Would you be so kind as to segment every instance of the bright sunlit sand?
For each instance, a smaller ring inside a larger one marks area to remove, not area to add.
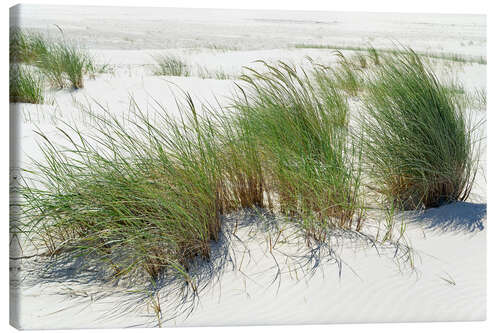
[[[18,328],[33,329],[245,325],[484,320],[486,316],[486,67],[486,16],[476,15],[373,14],[324,12],[49,6],[22,5],[11,10],[11,25],[60,44],[47,42],[31,53],[17,53],[16,99],[9,104],[17,153],[12,156],[11,184],[23,187],[21,216],[11,223],[11,323]],[[21,229],[38,230],[33,234],[13,234]],[[426,105],[438,105],[442,110],[434,114]],[[396,115],[385,122],[384,113]],[[39,170],[36,175],[20,169]],[[395,97],[400,87],[404,98]],[[413,70],[401,70],[408,63]]]

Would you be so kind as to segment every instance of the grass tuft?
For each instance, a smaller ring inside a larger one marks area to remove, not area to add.
[[[407,209],[435,207],[447,202],[468,198],[477,169],[477,157],[474,152],[473,130],[467,122],[462,105],[455,97],[455,92],[438,80],[430,68],[421,57],[410,49],[406,49],[399,53],[386,58],[375,73],[375,78],[366,85],[367,94],[364,99],[364,108],[366,113],[361,122],[363,134],[363,150],[368,172],[374,188],[397,206]]]
[[[14,64],[10,65],[9,82],[9,94],[11,103],[22,103],[43,104],[44,100],[43,91],[43,81],[39,73],[19,65]]]
[[[358,208],[359,175],[354,167],[353,154],[348,138],[348,108],[346,100],[335,88],[335,79],[326,68],[316,67],[310,78],[306,73],[282,62],[275,66],[262,62],[266,69],[264,73],[248,68],[249,73],[240,77],[245,83],[242,96],[236,101],[235,106],[239,111],[238,125],[251,140],[251,146],[257,147],[264,175],[265,188],[276,198],[276,205],[283,214],[297,217],[308,235],[319,240],[323,239],[326,230],[331,227],[352,228]],[[358,220],[357,229],[361,227]]]
[[[197,75],[203,79],[209,79],[224,80],[228,80],[232,79],[232,76],[224,71],[223,69],[218,69],[212,70],[212,71],[206,68],[207,67],[198,66]]]
[[[156,64],[153,70],[154,75],[169,76],[190,76],[190,69],[189,65],[180,58],[170,55],[159,55],[154,57]]]
[[[10,30],[9,49],[9,57],[11,63],[18,63],[20,62],[29,64],[34,62],[49,51],[49,43],[41,34],[26,31],[16,28]]]
[[[134,272],[143,272],[154,278],[166,270],[185,276],[191,260],[198,256],[207,260],[210,254],[209,241],[217,239],[220,226],[220,207],[217,198],[218,182],[216,178],[213,145],[208,143],[210,132],[202,132],[203,123],[199,122],[194,104],[189,98],[187,107],[182,109],[183,121],[179,123],[164,113],[160,113],[161,119],[155,123],[139,110],[135,112],[137,117],[134,122],[121,122],[106,111],[106,116],[89,115],[95,118],[94,134],[84,134],[77,128],[69,126],[60,130],[62,135],[67,138],[66,147],[61,147],[50,141],[44,133],[38,132],[44,142],[41,146],[46,161],[36,164],[31,175],[21,186],[21,192],[25,202],[23,215],[27,218],[22,228],[34,242],[41,243],[52,255],[63,252],[94,257],[110,269],[110,275],[116,278]]]
[[[39,68],[43,75],[47,78],[51,85],[61,89],[69,86],[75,89],[83,88],[84,84],[83,81],[85,73],[94,76],[97,68],[92,57],[84,50],[64,40],[51,40],[46,38],[39,34],[33,33],[18,29],[14,29],[10,35],[10,59],[12,63],[17,63],[21,62],[33,65]]]
[[[95,67],[92,58],[84,51],[66,42],[62,41],[60,42],[55,42],[50,46],[49,51],[41,56],[37,61],[37,65],[49,80],[51,84],[58,88],[63,88],[69,85],[71,87],[75,89],[83,88],[84,84],[83,83],[84,74],[89,73]]]

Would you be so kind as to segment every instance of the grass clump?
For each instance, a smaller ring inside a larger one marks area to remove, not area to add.
[[[364,107],[366,114],[362,119],[363,150],[368,172],[374,188],[398,207],[408,209],[436,207],[444,203],[456,200],[466,200],[469,195],[477,169],[477,158],[474,152],[473,130],[467,122],[461,105],[455,97],[455,93],[445,85],[441,83],[421,57],[409,48],[386,59],[375,73],[375,78],[366,85],[367,94],[364,99]]]
[[[76,128],[70,127],[60,131],[67,139],[67,147],[60,147],[49,140],[43,133],[39,133],[45,142],[41,147],[46,161],[35,166],[32,180],[26,179],[20,190],[25,203],[23,213],[25,220],[21,228],[34,242],[41,243],[52,255],[65,252],[94,258],[109,268],[113,277],[119,277],[134,272],[145,273],[155,279],[164,270],[187,278],[190,261],[197,256],[207,259],[210,255],[209,242],[217,239],[220,226],[220,202],[217,195],[218,188],[214,160],[214,144],[209,143],[210,131],[204,131],[192,103],[182,111],[183,121],[179,123],[164,113],[155,124],[143,113],[136,111],[137,119],[124,123],[111,116],[96,116],[94,135],[84,135]]]
[[[41,146],[46,161],[37,163],[20,186],[23,222],[18,227],[33,241],[42,245],[53,255],[66,252],[76,256],[83,255],[103,263],[114,278],[140,271],[154,279],[164,272],[177,274],[196,287],[189,274],[189,265],[195,257],[210,259],[210,242],[218,240],[222,215],[243,208],[262,207],[279,211],[297,221],[309,239],[324,240],[328,228],[361,228],[361,220],[356,218],[359,208],[359,167],[348,134],[348,110],[345,97],[336,90],[335,80],[325,68],[317,68],[309,75],[281,62],[277,67],[265,63],[267,72],[260,73],[250,69],[251,73],[243,77],[242,93],[234,96],[233,105],[227,110],[204,105],[201,113],[188,95],[185,104],[179,103],[180,119],[172,119],[165,109],[153,116],[141,112],[135,104],[133,120],[120,120],[107,112],[102,116],[89,111],[94,128],[85,135],[76,128],[69,126],[60,132],[67,140],[66,146],[59,146],[49,140],[43,132],[39,133],[44,142]]]
[[[83,88],[84,84],[83,83],[84,74],[90,73],[95,66],[91,57],[84,51],[64,41],[60,41],[50,45],[49,51],[41,56],[37,61],[37,65],[53,85],[58,88],[62,88],[69,86],[75,89]]]
[[[206,47],[211,50],[219,52],[225,52],[234,51],[238,50],[238,47],[234,46],[223,45],[219,44],[211,43],[206,46]]]
[[[22,103],[43,104],[44,100],[43,91],[43,81],[39,74],[34,71],[15,64],[10,65],[9,82],[9,95],[11,103]]]
[[[153,70],[153,75],[170,76],[190,76],[190,69],[189,65],[180,58],[172,55],[159,55],[154,57],[156,64]]]
[[[67,87],[71,87],[75,89],[83,88],[83,81],[85,73],[94,76],[97,67],[92,57],[84,50],[64,40],[53,40],[46,38],[39,34],[17,29],[10,32],[10,59],[12,63],[25,63],[33,65],[39,68],[43,76],[47,78],[50,84],[60,89]]]
[[[330,227],[352,228],[358,207],[359,175],[354,167],[353,156],[348,138],[348,108],[345,98],[335,89],[335,78],[329,76],[329,72],[322,68],[316,68],[312,77],[282,62],[275,66],[262,62],[267,71],[261,72],[248,68],[250,73],[240,77],[246,84],[243,95],[235,103],[235,107],[239,110],[238,125],[247,136],[253,141],[252,146],[258,147],[265,183],[264,188],[271,192],[281,213],[298,218],[307,235],[319,240],[324,239],[325,231]],[[361,227],[358,220],[357,229]]]
[[[20,29],[13,29],[10,31],[9,48],[9,58],[11,63],[33,63],[39,59],[43,55],[47,53],[49,48],[49,43],[42,35],[32,32],[25,31]]]

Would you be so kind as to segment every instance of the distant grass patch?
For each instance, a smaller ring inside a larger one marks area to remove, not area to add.
[[[195,76],[204,79],[229,80],[233,78],[231,75],[227,73],[221,68],[212,70],[200,65],[194,66],[191,65],[179,57],[170,55],[161,55],[154,57],[156,63],[153,69],[153,74],[161,76]]]
[[[450,61],[462,63],[468,63],[487,64],[486,58],[481,56],[467,56],[454,53],[444,53],[422,52],[415,52],[420,56],[437,59],[449,60]],[[373,54],[373,47],[368,47],[354,46],[344,45],[314,44],[307,44],[295,44],[294,47],[297,48],[322,49],[344,50],[357,51],[367,51]],[[382,53],[397,54],[401,52],[401,49],[376,49],[377,52]]]
[[[9,80],[9,94],[11,103],[22,103],[43,104],[44,100],[43,91],[43,81],[40,74],[33,70],[23,67],[19,65],[14,64],[10,65]]]
[[[238,49],[238,47],[234,46],[223,45],[211,43],[206,46],[209,49],[214,51],[221,52],[237,51]]]
[[[375,189],[398,207],[409,209],[435,207],[447,202],[467,199],[469,195],[477,170],[477,157],[474,152],[475,143],[472,129],[468,123],[464,113],[462,104],[455,98],[455,92],[440,82],[430,68],[422,61],[421,56],[409,49],[386,59],[376,71],[374,79],[366,84],[366,94],[363,100],[365,113],[361,121],[364,159],[367,164],[366,169]]]
[[[154,57],[156,64],[153,70],[153,75],[168,76],[190,76],[191,72],[190,66],[182,59],[178,57],[171,55],[158,55]]]
[[[197,76],[202,78],[203,79],[210,79],[225,80],[229,80],[233,78],[232,76],[221,69],[210,70],[205,67],[199,66],[198,65],[197,72]]]

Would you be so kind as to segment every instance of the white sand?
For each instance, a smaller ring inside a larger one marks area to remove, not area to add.
[[[257,59],[282,60],[304,63],[307,55],[319,62],[330,63],[335,60],[330,50],[290,48],[295,43],[333,44],[391,46],[394,39],[422,51],[460,53],[465,55],[486,56],[485,17],[464,15],[370,14],[299,12],[157,9],[153,10],[137,8],[127,9],[22,6],[20,21],[23,27],[59,34],[53,24],[61,26],[67,36],[88,45],[99,60],[116,66],[115,74],[101,74],[94,80],[85,80],[85,88],[73,93],[67,90],[46,92],[48,103],[41,105],[18,104],[11,112],[19,117],[20,165],[26,166],[30,158],[42,158],[33,129],[40,129],[55,141],[61,141],[55,127],[63,125],[61,119],[85,129],[89,117],[82,114],[82,107],[99,113],[98,101],[114,114],[127,118],[131,95],[143,110],[152,109],[157,101],[174,115],[176,110],[174,96],[181,96],[174,83],[205,103],[230,95],[234,85],[231,80],[205,80],[195,77],[158,77],[151,74],[152,55],[168,47],[170,53],[181,55],[194,66],[199,65],[237,75],[241,69]],[[250,226],[238,228],[237,235],[245,241],[252,255],[248,255],[237,240],[230,241],[235,268],[229,265],[219,272],[219,279],[203,291],[193,312],[164,324],[181,326],[327,323],[358,322],[485,320],[486,311],[486,153],[481,156],[481,170],[469,201],[429,210],[421,216],[400,215],[408,224],[407,238],[413,250],[415,270],[411,270],[407,263],[398,264],[392,259],[396,248],[376,249],[361,240],[341,240],[333,247],[342,262],[342,273],[340,277],[338,263],[322,260],[314,275],[305,277],[303,272],[285,273],[293,267],[290,257],[279,253],[297,254],[297,246],[281,244],[270,254],[265,232],[257,232],[254,240],[249,237]],[[132,311],[124,305],[135,304],[122,285],[99,284],[94,278],[85,283],[75,278],[37,280],[36,273],[42,259],[11,260],[12,302],[11,321],[15,326],[27,329],[156,326],[155,316],[151,308],[143,305]],[[486,65],[469,64],[443,67],[442,79],[459,78],[467,91],[486,87]],[[211,44],[235,47],[239,50],[219,51],[206,48]],[[485,119],[485,110],[468,110],[474,120]],[[384,219],[373,211],[368,224],[376,225]],[[282,269],[279,279],[271,284],[276,275],[276,261]],[[28,247],[23,254],[32,254],[34,250]],[[69,18],[78,9],[78,19]],[[63,276],[70,276],[66,266]],[[173,314],[165,311],[164,319]]]

